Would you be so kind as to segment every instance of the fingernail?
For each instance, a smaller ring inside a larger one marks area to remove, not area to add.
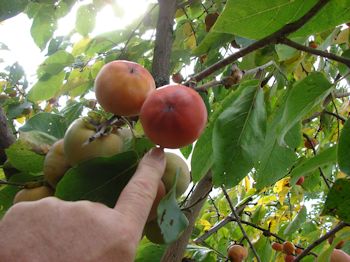
[[[149,155],[153,158],[161,160],[163,160],[165,156],[164,153],[163,148],[154,148],[150,150]]]

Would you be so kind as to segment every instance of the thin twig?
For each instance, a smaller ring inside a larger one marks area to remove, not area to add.
[[[0,185],[7,185],[19,187],[23,188],[24,186],[23,184],[12,182],[7,181],[0,179]]]
[[[344,121],[346,121],[346,119],[338,114],[336,113],[325,110],[324,112],[323,110],[324,113],[329,115],[333,116],[339,120]]]
[[[315,149],[314,144],[310,137],[305,133],[303,133],[303,137],[306,138],[310,145],[311,145],[314,156],[317,154]],[[318,168],[321,176],[325,183],[329,190],[331,187],[323,172],[323,171],[320,167]]]
[[[247,241],[255,256],[258,262],[261,262],[261,260],[258,254],[248,236],[244,228],[243,227],[239,217],[236,211],[236,210],[233,205],[228,194],[227,194],[226,190],[223,186],[221,187],[226,199],[228,202],[233,215],[235,217],[237,224],[238,224],[243,235]]]
[[[343,222],[341,222],[331,230],[321,237],[315,241],[305,249],[304,249],[302,253],[301,253],[296,257],[295,258],[294,262],[300,261],[303,257],[307,256],[312,249],[330,237],[343,228],[347,226],[350,226],[349,224],[342,221]]]
[[[281,38],[280,40],[279,38],[279,43],[289,46],[298,50],[304,51],[308,53],[312,54],[333,60],[341,63],[347,65],[350,69],[350,59],[346,58],[347,57],[338,56],[334,54],[324,51],[317,49],[311,48],[307,46],[302,45],[287,38]]]

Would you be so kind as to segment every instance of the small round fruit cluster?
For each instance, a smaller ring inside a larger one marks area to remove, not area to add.
[[[273,242],[272,245],[272,249],[279,252],[283,252],[285,254],[284,261],[287,262],[291,262],[295,260],[295,256],[300,254],[304,251],[300,248],[296,248],[294,244],[289,241],[287,241],[282,244],[282,243]],[[336,246],[336,249],[333,250],[330,256],[330,261],[333,262],[350,262],[350,256],[346,253],[343,251],[338,248],[340,248],[344,245],[344,241],[340,241]],[[331,244],[333,240],[331,237],[328,241]]]

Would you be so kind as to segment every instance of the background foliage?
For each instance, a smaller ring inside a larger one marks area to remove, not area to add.
[[[185,255],[195,261],[226,261],[226,249],[232,241],[249,247],[249,262],[260,257],[260,261],[283,261],[283,256],[271,249],[271,242],[289,240],[301,248],[306,248],[339,223],[350,223],[350,199],[348,194],[350,169],[350,140],[349,65],[329,58],[324,54],[331,53],[337,57],[350,58],[350,30],[346,23],[350,21],[350,0],[329,1],[329,2],[307,22],[289,35],[289,39],[308,50],[301,51],[283,43],[278,39],[271,40],[234,61],[244,78],[229,85],[226,81],[236,73],[231,64],[221,66],[194,84],[207,105],[209,120],[205,132],[195,144],[181,149],[182,155],[190,160],[193,182],[198,182],[209,172],[212,176],[214,186],[197,219]],[[83,1],[67,0],[53,1],[43,0],[33,1],[0,1],[0,19],[5,20],[23,11],[32,21],[31,35],[37,45],[47,57],[37,69],[37,82],[30,86],[24,71],[19,63],[9,65],[0,75],[0,102],[16,140],[6,151],[7,160],[2,168],[16,170],[7,182],[16,184],[41,180],[44,156],[50,145],[63,136],[66,129],[73,120],[93,109],[108,117],[91,97],[94,80],[100,68],[107,62],[118,59],[126,59],[140,63],[151,71],[155,41],[155,31],[159,9],[158,3],[151,4],[143,17],[131,22],[126,28],[91,37],[97,13],[103,8],[114,8],[118,17],[118,2],[105,0]],[[171,74],[188,72],[193,69],[193,76],[263,38],[304,16],[318,1],[256,0],[249,1],[239,0],[192,0],[178,3],[175,18],[170,66]],[[116,197],[112,191],[113,183],[106,185],[106,190],[95,191],[94,185],[105,182],[96,177],[85,180],[79,174],[90,167],[81,166],[70,170],[58,187],[57,196],[71,200],[86,198],[112,204]],[[103,166],[107,177],[118,167],[118,174],[131,175],[137,159],[151,145],[143,135],[141,126],[136,122],[135,128],[138,132],[136,147],[114,159],[97,159],[89,165],[96,168]],[[136,261],[159,261],[166,247],[154,245],[144,238],[140,245]],[[68,14],[74,5],[79,5],[76,14],[76,21],[68,35],[54,35],[58,20]],[[12,198],[19,189],[12,185],[2,185],[0,189],[0,212],[2,216],[12,204]],[[335,244],[329,245],[326,240],[311,250],[320,257],[318,261],[326,261]],[[350,240],[349,229],[338,232],[336,240]],[[76,183],[92,194],[81,194],[76,189],[69,191]],[[232,215],[231,203],[239,214],[239,219]],[[301,186],[295,184],[301,176],[306,180]],[[313,261],[315,256],[309,255],[302,261]],[[342,249],[350,253],[350,241]],[[317,57],[312,51],[316,49],[322,52]],[[0,49],[7,50],[6,45],[0,43]],[[187,82],[192,75],[183,75]],[[244,233],[237,224],[237,220],[243,227]],[[6,179],[3,171],[0,178]],[[229,200],[224,195],[228,192]]]

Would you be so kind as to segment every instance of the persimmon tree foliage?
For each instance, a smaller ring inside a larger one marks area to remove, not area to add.
[[[350,254],[350,120],[349,84],[350,78],[350,0],[329,1],[325,0],[301,1],[271,0],[185,0],[181,1],[161,0],[150,4],[144,15],[124,28],[96,35],[92,34],[98,12],[104,8],[113,9],[118,17],[118,2],[111,0],[78,1],[74,0],[38,1],[19,0],[0,2],[0,17],[2,21],[24,12],[31,20],[31,37],[47,57],[37,69],[36,82],[29,85],[26,74],[19,63],[9,64],[0,75],[0,149],[2,165],[0,193],[0,216],[10,208],[18,191],[48,187],[53,188],[44,176],[45,158],[53,144],[63,138],[68,126],[76,119],[87,115],[98,123],[86,143],[93,143],[107,131],[117,133],[123,140],[120,152],[108,157],[98,157],[71,166],[65,162],[63,167],[64,175],[55,186],[55,196],[72,201],[87,199],[113,206],[119,194],[132,175],[141,156],[155,145],[145,136],[138,116],[122,117],[104,111],[94,98],[94,81],[103,65],[115,60],[127,60],[140,64],[153,75],[157,88],[172,82],[180,83],[198,92],[205,103],[208,119],[205,130],[196,142],[180,149],[181,156],[190,162],[192,184],[180,198],[176,194],[176,186],[172,187],[162,199],[157,210],[158,218],[147,231],[155,231],[163,244],[154,244],[144,236],[139,245],[136,261],[236,261],[234,257],[244,258],[249,261],[327,261],[333,255],[345,257],[343,261],[350,261],[346,254],[333,253],[336,247]],[[57,21],[72,11],[76,9],[76,20],[69,35],[56,35]],[[233,245],[245,246],[241,255],[233,254]],[[1,50],[9,49],[5,44],[0,43]]]

